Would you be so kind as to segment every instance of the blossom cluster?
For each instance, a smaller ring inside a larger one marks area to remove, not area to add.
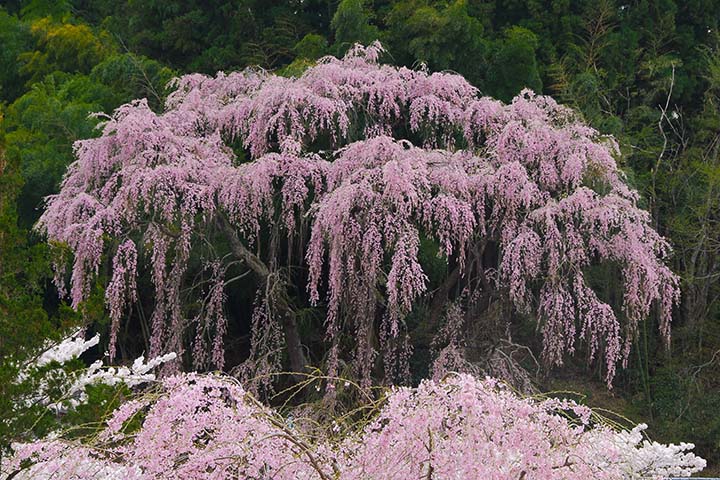
[[[123,384],[129,387],[133,387],[156,380],[156,375],[151,371],[162,364],[173,360],[177,357],[173,351],[164,355],[153,358],[145,362],[144,356],[138,357],[131,366],[109,367],[104,367],[102,360],[95,361],[79,375],[73,378],[70,384],[66,386],[62,401],[49,404],[49,408],[59,411],[75,408],[79,405],[87,402],[88,398],[85,386],[101,384],[111,386]]]
[[[78,358],[84,353],[99,343],[99,333],[86,341],[83,329],[73,332],[61,341],[43,351],[19,370],[16,382],[21,383],[40,375],[39,383],[27,398],[16,399],[16,402],[27,405],[42,404],[58,414],[73,409],[89,401],[85,386],[102,384],[112,386],[123,384],[131,388],[146,383],[156,381],[156,376],[153,370],[160,365],[175,359],[177,355],[173,352],[147,360],[142,356],[138,358],[129,366],[105,367],[102,360],[97,360],[88,367],[67,373],[62,367],[67,363]],[[50,383],[61,386],[62,398],[54,398],[50,391]]]
[[[258,403],[236,381],[218,376],[186,374],[163,379],[160,390],[121,405],[108,420],[102,432],[82,444],[55,437],[31,444],[15,445],[15,456],[0,469],[0,475],[14,475],[15,480],[56,478],[195,479],[253,478],[366,480],[434,478],[453,479],[476,478],[543,480],[584,480],[589,478],[607,480],[660,479],[670,475],[689,475],[704,468],[705,461],[691,453],[692,445],[660,445],[642,439],[643,424],[629,431],[616,431],[602,424],[591,410],[568,400],[521,398],[494,379],[479,380],[469,375],[450,375],[442,381],[424,381],[416,388],[394,388],[388,392],[374,417],[363,426],[346,428],[346,436],[312,434]],[[332,431],[330,425],[312,432]],[[334,420],[334,432],[341,430]]]
[[[88,340],[84,339],[83,331],[79,330],[72,333],[56,345],[51,346],[47,349],[41,352],[37,359],[30,364],[37,368],[47,365],[54,361],[60,364],[65,363],[75,358],[79,358],[82,354],[98,344],[101,336],[97,334]]]

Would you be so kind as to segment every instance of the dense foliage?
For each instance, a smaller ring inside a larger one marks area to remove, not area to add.
[[[465,259],[471,275],[462,277],[454,231],[444,239],[431,238],[420,224],[415,256],[427,278],[395,297],[410,344],[401,333],[391,348],[408,358],[413,381],[425,376],[438,353],[449,369],[469,368],[498,374],[497,365],[521,364],[540,388],[576,388],[637,420],[647,420],[654,436],[665,441],[693,440],[712,466],[720,459],[719,383],[718,258],[720,54],[716,0],[558,1],[514,0],[342,0],[266,1],[244,0],[139,2],[14,0],[0,7],[0,334],[0,419],[32,387],[14,384],[19,364],[51,338],[80,323],[101,334],[100,344],[85,354],[88,365],[109,349],[113,329],[118,361],[129,362],[151,349],[155,282],[138,228],[117,256],[118,239],[100,239],[109,247],[88,279],[78,314],[61,302],[51,282],[51,259],[71,258],[65,245],[46,246],[31,228],[41,215],[44,197],[58,192],[63,173],[73,160],[72,142],[102,134],[90,112],[110,112],[136,98],[147,98],[147,107],[124,107],[123,112],[163,121],[174,111],[194,117],[211,113],[198,111],[187,93],[213,96],[212,86],[232,85],[246,66],[258,66],[284,76],[298,77],[327,53],[341,57],[356,41],[367,45],[378,38],[388,50],[381,63],[408,67],[412,73],[454,71],[480,92],[508,103],[526,87],[573,108],[587,125],[618,140],[618,166],[639,195],[632,201],[651,214],[639,223],[652,227],[674,247],[667,264],[680,276],[680,304],[672,309],[673,341],[667,350],[661,308],[628,319],[624,307],[622,266],[613,261],[584,267],[585,283],[622,326],[638,326],[620,333],[637,341],[614,378],[614,398],[607,397],[601,384],[610,374],[607,362],[591,362],[593,340],[545,348],[546,360],[558,360],[560,352],[575,348],[575,359],[564,356],[565,369],[537,368],[532,358],[544,350],[535,326],[549,324],[540,317],[509,308],[521,300],[523,282],[492,296],[472,296],[464,287],[497,282],[509,269],[478,279],[472,251]],[[257,290],[259,274],[247,275],[242,263],[223,263],[234,247],[220,222],[205,233],[204,247],[196,238],[183,285],[197,288],[180,291],[183,318],[196,319],[176,343],[203,347],[180,356],[202,359],[206,369],[221,364],[238,375],[250,376],[247,359],[271,369],[296,364],[327,365],[332,348],[338,348],[338,370],[350,372],[352,337],[326,344],[327,263],[318,277],[320,308],[311,308],[302,254],[312,233],[309,218],[282,216],[279,203],[258,207],[275,212],[278,232],[259,231],[255,244],[243,243],[253,224],[240,231],[241,247],[257,246],[271,276],[264,283],[283,293],[268,304]],[[314,151],[330,162],[329,150],[364,138],[364,118],[350,118],[345,138],[319,135],[299,151],[288,141],[283,151],[271,135],[263,147],[259,131],[246,147],[244,126],[212,115],[207,119],[239,129],[221,133],[224,158],[232,158],[233,170],[249,169],[269,146],[279,157],[265,158],[263,173],[276,193],[285,187],[274,180],[293,172],[281,169],[283,156],[294,155],[314,169],[324,164],[307,155]],[[389,136],[412,142],[413,149],[465,149],[467,140],[462,130],[445,137],[429,130],[415,130],[406,111]],[[127,304],[118,323],[104,306],[105,299],[126,296],[119,280],[112,282],[113,262],[132,264],[131,242],[137,247],[137,302]],[[11,427],[0,421],[0,443],[45,434],[49,426],[27,417]],[[276,354],[289,325],[267,322],[281,309],[293,315],[300,347],[289,358]],[[286,80],[255,70],[266,108],[273,109],[273,89],[304,87],[303,80]],[[318,192],[309,182],[305,195],[284,200],[308,209],[316,194],[340,195],[343,190],[329,184],[322,168]],[[385,277],[376,284],[374,327],[392,319],[386,316],[391,283]],[[178,73],[199,72],[214,75],[219,69],[229,73],[223,77],[185,77],[185,83],[166,90],[167,81]],[[486,246],[482,265],[501,265],[496,243]],[[251,338],[253,326],[272,325],[261,335],[267,357]],[[385,182],[370,175],[379,165],[367,165],[365,182],[378,190]],[[437,196],[436,183],[412,185],[419,195]],[[332,242],[316,248],[351,259],[359,250],[334,251]],[[355,374],[381,377],[378,364],[360,361],[368,370]],[[236,228],[244,212],[219,209]],[[367,332],[358,337],[377,347],[384,339]],[[360,325],[346,324],[342,312],[337,327],[351,333]],[[182,232],[178,224],[166,223],[168,239]],[[414,171],[445,167],[417,160]],[[383,251],[383,268],[390,266],[396,250]],[[425,212],[413,208],[403,219],[418,220]],[[595,355],[607,358],[604,334]],[[527,292],[538,295],[541,282],[529,283]],[[569,204],[567,191],[556,193],[555,200]],[[108,410],[98,409],[83,417],[86,422]],[[408,144],[388,141],[388,148],[399,150]],[[591,186],[600,199],[612,192]],[[327,239],[347,232],[317,232]],[[519,101],[531,104],[543,97],[521,97]],[[212,345],[222,330],[225,345]],[[343,215],[329,209],[311,214]],[[316,170],[300,170],[297,175],[312,175]],[[368,303],[348,306],[368,310]],[[414,299],[409,310],[402,298]],[[370,242],[363,229],[355,233]],[[243,98],[237,90],[225,94]]]

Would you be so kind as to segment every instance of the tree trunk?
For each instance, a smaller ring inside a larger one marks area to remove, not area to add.
[[[266,299],[274,309],[280,320],[283,327],[291,372],[302,372],[306,371],[308,363],[303,351],[295,314],[292,309],[286,296],[284,284],[280,284],[268,289],[273,298]],[[236,257],[244,262],[258,277],[261,284],[267,286],[269,282],[273,281],[273,273],[259,257],[245,247],[239,238],[234,228],[224,216],[220,214],[219,221],[222,229],[229,241],[231,250]]]

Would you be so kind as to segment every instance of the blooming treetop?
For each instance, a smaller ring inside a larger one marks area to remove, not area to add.
[[[690,452],[692,444],[662,445],[642,440],[643,424],[630,431],[617,431],[602,425],[588,408],[566,400],[522,399],[493,379],[481,381],[467,375],[451,376],[442,382],[424,381],[417,389],[397,388],[390,391],[379,411],[363,429],[345,425],[345,431],[325,434],[303,430],[255,401],[239,384],[222,377],[185,374],[163,379],[161,390],[125,403],[115,410],[100,433],[84,444],[52,437],[32,444],[14,445],[15,456],[0,467],[0,478],[14,474],[15,480],[60,478],[87,479],[215,479],[240,478],[373,480],[434,478],[451,479],[486,478],[506,480],[603,480],[664,479],[670,476],[686,476],[705,468],[705,461]]]
[[[201,255],[212,286],[202,291],[202,309],[189,313],[182,293],[191,259],[208,240],[224,237],[234,259],[243,261],[259,277],[265,297],[263,319],[282,324],[292,367],[301,368],[303,358],[296,327],[279,272],[299,244],[307,273],[303,277],[312,304],[326,302],[331,371],[337,361],[343,325],[357,333],[356,369],[365,377],[376,351],[371,339],[376,317],[380,319],[380,338],[387,370],[392,367],[395,340],[402,335],[404,317],[427,291],[428,279],[417,256],[423,239],[435,241],[442,256],[459,269],[465,289],[502,291],[518,311],[534,314],[542,329],[545,361],[555,365],[583,339],[592,356],[603,356],[609,383],[618,362],[626,358],[639,321],[657,304],[662,334],[668,339],[671,310],[678,297],[678,280],[663,262],[669,244],[651,228],[649,214],[637,207],[637,194],[627,187],[614,159],[619,150],[613,140],[578,122],[573,112],[550,99],[525,90],[508,105],[482,96],[459,75],[379,65],[380,44],[354,47],[343,59],[324,58],[298,78],[284,78],[255,69],[209,77],[197,74],[180,77],[163,113],[155,114],[142,99],[123,106],[104,121],[101,137],[76,142],[77,160],[69,168],[59,194],[51,197],[39,224],[51,240],[68,243],[74,255],[69,293],[76,307],[87,295],[105,252],[112,258],[112,276],[105,294],[112,321],[111,349],[127,305],[135,300],[139,261],[146,260],[154,289],[152,356],[168,350],[182,352],[188,324],[194,325],[194,364],[223,366],[222,339],[227,320],[224,311],[227,258],[206,253]],[[622,302],[615,310],[587,284],[587,269],[598,264],[614,264],[621,274]],[[495,248],[492,263],[482,252]],[[268,337],[254,332],[254,344]]]

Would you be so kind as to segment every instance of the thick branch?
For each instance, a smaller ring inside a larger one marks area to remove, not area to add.
[[[260,278],[262,282],[266,282],[270,274],[270,270],[260,258],[252,252],[246,248],[240,240],[234,228],[224,216],[220,214],[219,218],[222,229],[230,243],[230,247],[234,255],[246,263],[246,265],[254,271]]]
[[[293,372],[305,372],[308,363],[303,351],[295,314],[289,303],[283,288],[278,289],[276,284],[267,289],[272,298],[267,299],[275,310],[280,319],[283,326],[290,366]],[[231,250],[235,256],[244,262],[259,278],[262,284],[267,285],[272,279],[272,273],[268,266],[255,254],[245,247],[239,238],[235,229],[224,216],[220,214],[219,223],[229,242]]]

